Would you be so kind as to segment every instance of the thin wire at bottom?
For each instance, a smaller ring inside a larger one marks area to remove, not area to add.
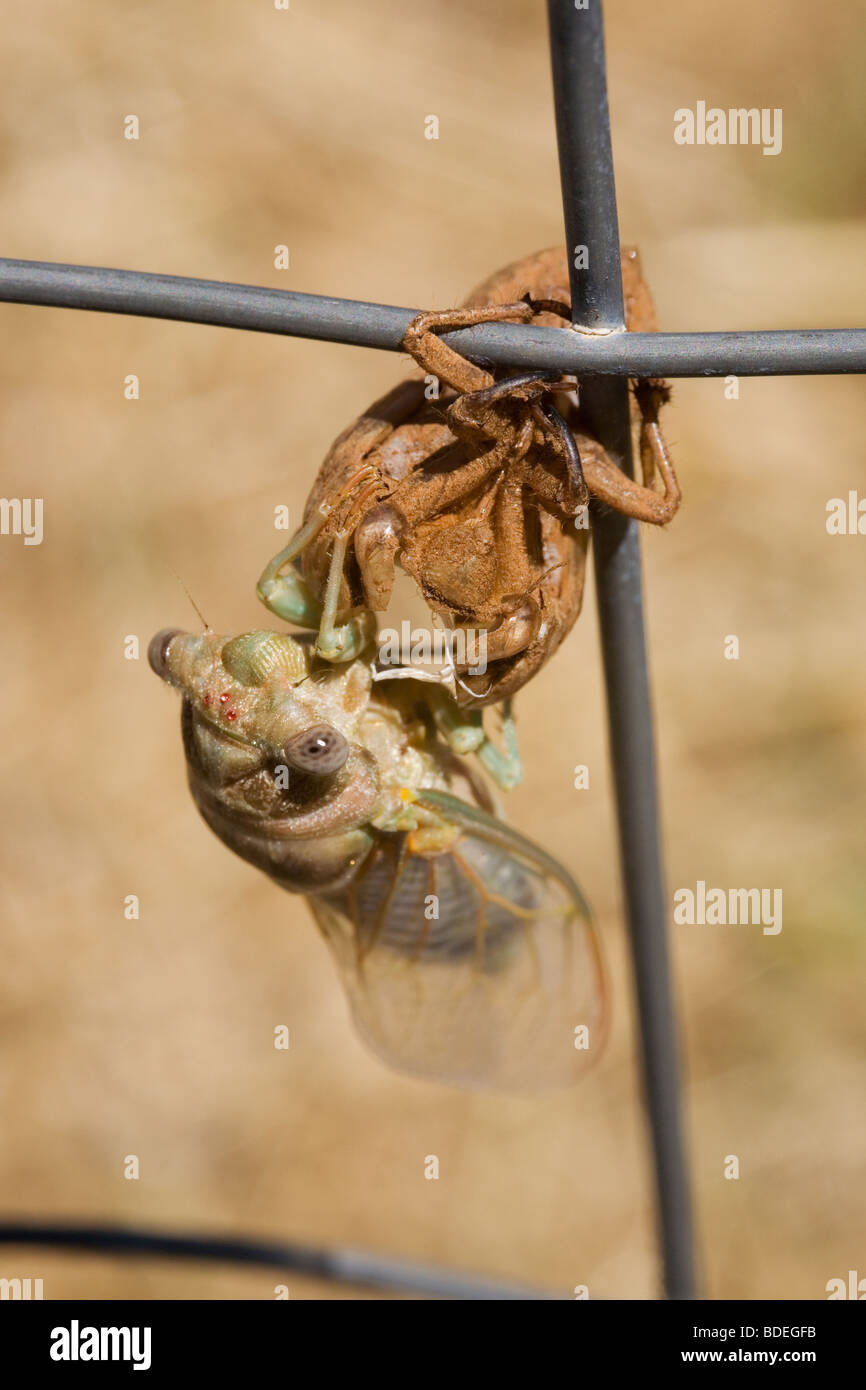
[[[349,1247],[324,1248],[293,1243],[214,1235],[189,1235],[104,1225],[82,1226],[23,1221],[0,1224],[0,1245],[25,1245],[79,1250],[95,1254],[179,1258],[272,1267],[338,1283],[412,1293],[449,1300],[506,1301],[556,1300],[560,1295],[501,1282],[485,1280],[424,1264],[397,1259]]]

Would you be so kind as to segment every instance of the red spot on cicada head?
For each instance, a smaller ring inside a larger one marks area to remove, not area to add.
[[[212,701],[212,697],[209,693],[205,693],[203,697],[203,703],[206,707],[210,705]]]
[[[220,703],[226,704],[230,698],[230,692],[222,692],[219,697]]]
[[[236,719],[237,715],[235,710],[230,709],[225,712],[225,716],[227,720],[232,721]]]

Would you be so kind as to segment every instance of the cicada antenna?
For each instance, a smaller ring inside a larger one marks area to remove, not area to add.
[[[207,621],[196,603],[182,578],[174,571],[177,580],[201,622],[204,631],[208,632],[212,631],[210,625]]]

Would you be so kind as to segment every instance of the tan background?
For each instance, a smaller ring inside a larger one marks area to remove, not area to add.
[[[46,498],[44,545],[3,537],[3,782],[0,1189],[4,1213],[124,1221],[358,1245],[567,1290],[587,1282],[594,1297],[652,1298],[658,1289],[647,1154],[638,1095],[593,602],[564,650],[519,702],[526,781],[509,803],[514,823],[545,841],[576,872],[596,910],[613,965],[615,1029],[605,1061],[575,1092],[531,1101],[465,1094],[392,1076],[361,1050],[307,909],[230,855],[199,822],[185,789],[175,699],[121,650],[124,635],[193,622],[176,571],[219,631],[259,625],[254,579],[275,547],[272,506],[286,501],[296,514],[331,436],[409,366],[388,354],[146,320],[2,306],[2,493]],[[678,383],[667,421],[686,497],[674,526],[644,538],[669,884],[782,887],[784,929],[676,927],[673,942],[687,1063],[688,1119],[708,1295],[821,1299],[827,1279],[866,1269],[864,1064],[864,538],[826,536],[825,501],[862,485],[866,416],[859,378],[744,380],[734,403],[717,380]],[[65,4],[21,7],[5,28],[6,76],[0,102],[4,255],[173,272],[410,305],[451,305],[489,271],[562,235],[543,8],[505,0],[293,4],[290,13],[214,0]],[[859,5],[620,3],[609,6],[608,44],[622,238],[639,244],[666,330],[856,325],[863,320],[862,192],[866,167],[860,64],[866,25]],[[43,1276],[47,1297],[272,1297],[275,1274],[3,1250],[0,1274]],[[784,108],[784,153],[675,146],[672,111],[695,102]],[[294,1278],[292,1297],[348,1297],[348,1293]],[[292,1027],[293,1050],[273,1051],[274,1024]],[[575,763],[590,764],[591,791],[572,790]],[[273,246],[290,244],[291,271],[273,270]],[[123,920],[125,894],[141,895],[141,921]],[[140,142],[121,138],[127,113],[141,117]],[[140,375],[141,400],[124,401],[123,376]],[[726,634],[740,636],[740,662],[721,657]],[[127,1153],[140,1155],[141,1181],[123,1180]],[[740,1181],[722,1179],[726,1154],[740,1156]],[[439,142],[422,138],[426,114],[440,116]],[[439,1182],[422,1177],[427,1153],[441,1158]]]

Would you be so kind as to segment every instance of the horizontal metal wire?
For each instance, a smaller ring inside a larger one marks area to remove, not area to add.
[[[108,268],[0,259],[0,301],[148,316],[400,351],[405,330],[417,311],[412,309],[245,285]],[[447,342],[469,357],[515,367],[556,369],[580,375],[661,376],[672,377],[834,374],[866,372],[866,329],[756,331],[701,333],[615,333],[600,335],[526,325],[491,324],[450,333]]]
[[[557,1295],[517,1285],[466,1276],[432,1266],[345,1247],[330,1249],[284,1242],[204,1235],[187,1235],[109,1226],[79,1226],[33,1221],[0,1223],[0,1245],[20,1245],[74,1249],[102,1255],[169,1257],[270,1267],[346,1284],[415,1293],[450,1300],[511,1301],[557,1300]]]

